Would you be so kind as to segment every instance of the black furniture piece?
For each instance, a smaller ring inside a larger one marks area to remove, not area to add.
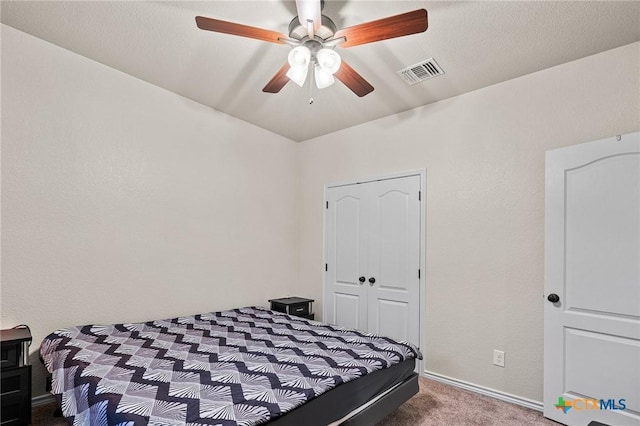
[[[315,316],[312,310],[313,299],[309,299],[298,297],[285,297],[287,298],[272,299],[268,300],[271,304],[270,309],[273,311],[285,313],[291,315],[313,320]]]
[[[31,366],[28,359],[28,347],[32,341],[32,337],[28,327],[0,330],[0,365],[1,369],[0,402],[0,421],[3,426],[29,425],[31,421]]]

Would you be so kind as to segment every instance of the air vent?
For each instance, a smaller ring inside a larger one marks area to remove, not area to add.
[[[444,74],[444,72],[437,62],[432,58],[426,60],[401,70],[397,72],[409,85],[413,85],[440,75]]]

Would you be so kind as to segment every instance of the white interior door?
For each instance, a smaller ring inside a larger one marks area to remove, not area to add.
[[[326,262],[327,286],[324,301],[325,313],[323,320],[329,323],[360,330],[367,330],[368,313],[367,296],[368,290],[364,284],[367,267],[368,250],[367,197],[359,184],[332,188],[327,193],[327,213],[326,218],[327,240],[327,257]]]
[[[326,322],[411,342],[420,346],[420,228],[421,214],[420,191],[421,179],[419,175],[408,176],[327,188],[326,241],[326,272],[324,305]]]
[[[560,149],[547,152],[546,166],[544,361],[544,416],[568,425],[585,425],[594,420],[610,425],[640,425],[640,133]]]
[[[420,202],[419,198],[420,176],[412,176],[407,178],[386,180],[364,185],[368,188],[370,238],[369,245],[368,280],[373,278],[375,282],[366,281],[369,286],[368,303],[368,331],[374,333],[400,340],[406,340],[419,346],[419,277],[418,273],[420,266]]]

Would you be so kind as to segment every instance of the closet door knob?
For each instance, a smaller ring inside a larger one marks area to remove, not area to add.
[[[370,277],[372,278],[369,278],[369,282],[371,286],[375,284],[376,281],[374,277]]]
[[[547,300],[552,303],[556,303],[559,302],[560,299],[558,295],[553,293],[548,295]]]
[[[366,278],[364,276],[360,276],[362,277],[359,277],[359,281],[361,284],[364,283]]]

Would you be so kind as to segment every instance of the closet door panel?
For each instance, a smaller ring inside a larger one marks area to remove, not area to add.
[[[378,205],[373,206],[372,212],[377,213],[377,217],[372,217],[373,234],[376,238],[372,240],[373,245],[372,249],[371,270],[375,273],[381,289],[406,291],[407,285],[407,267],[406,263],[408,246],[407,241],[408,237],[409,205],[411,194],[393,189],[383,194],[377,195],[373,201]]]
[[[360,258],[364,247],[362,247],[361,240],[362,234],[361,229],[362,225],[361,214],[361,200],[353,196],[349,195],[339,199],[335,203],[335,233],[333,237],[335,242],[335,274],[336,282],[343,285],[358,286],[358,275],[362,267]]]
[[[347,293],[338,293],[337,291],[334,295],[333,305],[335,306],[335,321],[331,321],[331,323],[344,327],[366,331],[360,318],[360,308],[361,304],[359,300],[360,296]]]
[[[393,300],[379,299],[375,299],[377,316],[373,317],[370,322],[373,322],[373,329],[377,330],[376,333],[384,336],[388,336],[398,340],[405,340],[410,341],[409,330],[410,330],[408,314],[410,310],[408,302]]]
[[[369,331],[375,333],[419,344],[419,293],[420,211],[420,179],[417,175],[402,178],[380,181],[367,184],[368,218],[370,232],[368,269],[375,282],[367,282],[369,289],[368,301]]]
[[[331,189],[328,193],[327,232],[328,258],[328,293],[331,300],[328,300],[326,322],[363,331],[367,331],[367,290],[359,279],[365,272],[367,267],[368,245],[365,220],[366,216],[365,202],[361,189],[356,186],[345,186]]]

